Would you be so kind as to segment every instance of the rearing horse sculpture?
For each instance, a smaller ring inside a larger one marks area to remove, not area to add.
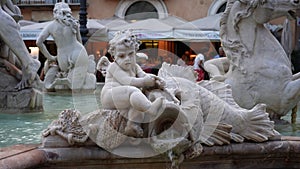
[[[230,64],[229,72],[227,73],[225,82],[232,86],[233,95],[237,103],[244,108],[251,108],[259,103],[263,103],[267,104],[267,110],[270,114],[270,118],[277,119],[285,115],[300,101],[300,74],[292,75],[291,68],[291,64],[281,45],[264,25],[264,23],[276,18],[292,14],[292,10],[300,8],[300,4],[299,0],[228,0],[226,9],[221,19],[220,35],[223,46]]]

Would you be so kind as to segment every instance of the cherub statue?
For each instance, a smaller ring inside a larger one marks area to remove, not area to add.
[[[101,93],[101,101],[103,109],[116,109],[122,111],[128,112],[128,121],[127,126],[125,129],[125,134],[129,136],[139,137],[143,137],[143,131],[139,124],[144,121],[144,113],[146,113],[154,116],[163,109],[164,102],[162,98],[158,98],[152,102],[146,97],[142,91],[142,89],[149,88],[162,87],[163,84],[160,78],[152,74],[145,73],[136,62],[136,53],[139,47],[140,43],[130,30],[118,32],[114,38],[109,43],[110,46],[109,51],[116,61],[108,65],[108,60],[104,56],[100,61],[100,66],[98,63],[98,69],[100,69],[102,64],[102,69],[106,70],[105,77],[105,83]]]

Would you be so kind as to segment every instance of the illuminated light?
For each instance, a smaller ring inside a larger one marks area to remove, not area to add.
[[[29,47],[30,51],[31,51],[30,54],[32,57],[38,59],[39,57],[39,48],[37,47]]]

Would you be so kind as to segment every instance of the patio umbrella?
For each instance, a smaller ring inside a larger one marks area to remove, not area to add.
[[[106,28],[104,25],[100,23],[98,19],[88,19],[87,21],[87,25],[86,25],[89,31],[89,34],[92,35],[96,32],[99,31],[104,31],[102,30]]]
[[[178,38],[178,39],[199,41],[204,40],[220,40],[219,34],[220,26],[220,21],[222,13],[217,14],[209,16],[192,21],[175,27],[174,30],[174,38]]]
[[[21,27],[24,26],[35,24],[36,22],[28,20],[21,20],[18,22]]]
[[[118,30],[119,31],[128,29],[132,29],[134,33],[138,36],[139,39],[149,39],[147,40],[156,39],[164,39],[173,38],[173,27],[165,23],[158,19],[156,19],[150,18],[152,19],[147,19],[138,21],[125,25],[123,25],[111,28],[108,33],[109,37],[110,40]]]
[[[185,24],[186,23],[188,22],[184,19],[182,18],[181,18],[171,15],[168,16],[168,17],[160,19],[159,20],[164,23],[173,27],[174,27]]]
[[[89,39],[89,40],[96,41],[108,41],[113,37],[115,32],[129,28],[134,30],[134,32],[138,34],[139,38],[144,39],[159,39],[167,37],[173,39],[172,32],[174,27],[186,23],[187,21],[181,18],[175,16],[169,15],[168,17],[160,19],[154,19],[137,21],[132,23],[130,23],[123,19],[116,16],[111,17],[109,18],[96,20],[98,22],[104,26],[106,28],[100,31],[96,31]],[[155,28],[151,27],[156,24]],[[165,31],[162,35],[162,31],[165,30]],[[166,32],[168,32],[168,35],[166,35]],[[150,30],[152,29],[153,31]]]
[[[48,22],[35,23],[24,26],[21,26],[20,33],[23,40],[36,40],[44,27],[45,27],[52,21],[46,21]],[[48,40],[53,40],[53,38],[52,37],[48,37],[47,41]]]
[[[102,29],[100,29],[92,34],[91,35],[89,38],[90,41],[109,41],[108,34],[108,33],[112,27],[113,28],[119,26],[123,26],[128,24],[128,22],[123,19],[114,16],[109,18],[103,19],[98,19],[97,22],[105,27]]]
[[[49,24],[53,21],[52,20],[50,21],[38,23],[36,22],[29,24],[24,25],[26,26],[21,26],[20,33],[24,41],[25,40],[36,40],[43,29],[44,28]],[[94,34],[96,32],[101,35],[106,33],[106,27],[101,24],[97,19],[88,19],[87,22],[87,29],[89,30],[89,34],[90,36]],[[53,40],[52,36],[47,39],[49,40]],[[24,23],[27,21],[23,21]]]

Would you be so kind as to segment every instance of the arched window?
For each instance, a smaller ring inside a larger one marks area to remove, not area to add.
[[[226,8],[227,2],[226,2],[222,5],[221,5],[217,11],[217,13],[219,13],[224,12]]]
[[[125,20],[141,20],[151,18],[157,18],[158,20],[158,12],[154,6],[150,3],[145,1],[139,1],[134,3],[133,3],[127,10],[125,13]]]
[[[115,12],[115,15],[126,20],[141,20],[151,18],[157,18],[159,19],[167,17],[168,15],[167,9],[163,1],[164,0],[121,0],[118,5]]]
[[[209,8],[208,13],[208,15],[214,15],[218,13],[224,12],[226,8],[227,0],[214,0]]]

